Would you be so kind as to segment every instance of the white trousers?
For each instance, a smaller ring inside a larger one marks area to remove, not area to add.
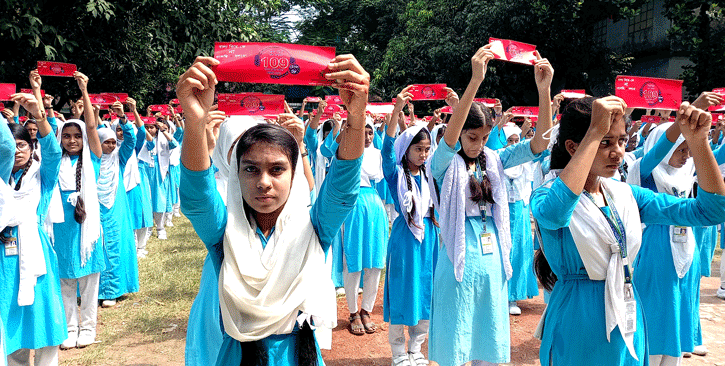
[[[34,363],[31,363],[30,356],[30,349],[20,349],[7,356],[7,360],[8,366],[28,366],[32,365],[37,366],[56,366],[59,364],[58,357],[58,346],[50,346],[34,350]]]
[[[80,331],[86,330],[92,331],[95,335],[97,320],[98,297],[100,273],[95,273],[76,279],[61,279],[61,289],[66,317],[68,332],[79,332],[79,315],[77,303],[77,288],[80,292],[81,297],[80,316]]]
[[[473,360],[472,362],[471,360],[470,366],[495,366],[499,364],[496,364],[481,360]]]
[[[720,287],[724,289],[725,289],[725,256],[724,254],[721,258],[720,267],[720,277],[721,283]]]
[[[364,268],[362,300],[361,308],[369,313],[372,312],[375,302],[378,289],[381,272],[381,269],[373,268]],[[349,310],[350,313],[358,313],[358,308],[357,303],[359,284],[360,284],[361,272],[355,272],[351,273],[347,272],[346,265],[344,265],[344,270],[343,277],[345,292]]]
[[[650,366],[677,366],[681,365],[682,357],[675,357],[664,355],[649,355]]]
[[[155,224],[157,230],[157,234],[160,232],[165,232],[165,225],[166,213],[160,213],[154,212],[153,215],[154,224]]]
[[[429,320],[420,320],[416,326],[408,327],[409,340],[407,352],[416,353],[421,351],[421,347],[428,333],[429,325]],[[388,338],[392,353],[392,358],[406,354],[405,342],[404,325],[400,324],[390,324],[388,328]]]
[[[146,245],[149,238],[149,235],[148,235],[151,230],[151,228],[143,228],[139,229],[135,229],[134,231],[135,239],[137,250],[145,250]]]

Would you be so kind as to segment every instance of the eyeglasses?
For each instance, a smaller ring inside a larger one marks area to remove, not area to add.
[[[16,150],[21,151],[27,151],[30,149],[30,145],[26,142],[16,142]]]

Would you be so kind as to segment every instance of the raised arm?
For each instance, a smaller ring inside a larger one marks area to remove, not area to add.
[[[333,86],[339,89],[339,94],[345,105],[348,112],[347,125],[341,135],[337,158],[343,160],[354,160],[362,156],[364,148],[365,114],[368,96],[370,76],[362,67],[352,54],[336,56],[328,65],[329,73],[324,76],[329,80],[335,80]]]
[[[534,51],[537,58],[534,68],[535,79],[538,91],[539,99],[538,126],[537,131],[531,142],[530,146],[532,153],[536,155],[546,149],[549,141],[543,138],[543,134],[551,128],[552,120],[550,88],[553,78],[554,70],[547,59],[542,59],[538,51]]]
[[[680,130],[685,139],[692,154],[698,177],[699,186],[706,192],[721,195],[725,195],[725,183],[707,139],[707,134],[711,125],[712,118],[711,114],[704,110],[695,107],[686,102],[683,102],[677,112],[677,117],[675,123],[680,125]]]
[[[89,80],[87,76],[77,71],[74,74],[74,75],[82,94],[84,115],[89,145],[90,149],[99,159],[102,155],[101,144],[97,133],[95,130],[98,125],[96,121],[87,88],[88,82]],[[90,133],[92,129],[94,133]]]
[[[411,101],[413,96],[409,91],[412,86],[409,85],[402,90],[397,96],[393,111],[387,125],[386,132],[387,136],[391,137],[395,137],[396,129],[397,125],[400,120],[400,118],[403,107]]]

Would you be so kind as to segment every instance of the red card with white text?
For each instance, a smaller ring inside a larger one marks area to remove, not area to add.
[[[579,90],[562,90],[561,93],[564,98],[569,99],[575,99],[584,98],[586,95],[586,91],[583,89]]]
[[[536,46],[520,42],[509,40],[493,38],[489,38],[490,49],[494,54],[494,59],[529,65],[533,65],[536,61],[536,57],[534,53]]]
[[[100,95],[104,95],[111,96],[115,97],[120,103],[125,104],[128,98],[128,94],[126,93],[100,93]]]
[[[11,101],[10,96],[16,93],[16,84],[0,84],[0,101]]]
[[[530,106],[516,106],[510,108],[510,112],[511,112],[513,116],[518,117],[534,117],[534,116],[538,118],[538,113],[539,109],[538,107]]]
[[[242,93],[238,94],[218,94],[218,105],[219,109],[229,115],[278,115],[284,113],[284,95],[270,95],[259,93]]]
[[[150,105],[149,107],[152,112],[161,112],[162,115],[170,115],[169,106],[167,105]]]
[[[325,107],[325,109],[321,117],[321,119],[329,119],[333,118],[334,114],[339,112],[339,113],[343,112],[342,108],[338,105],[334,104],[330,104]]]
[[[332,85],[332,81],[325,79],[324,74],[328,72],[327,65],[335,56],[335,48],[292,44],[272,43],[239,43],[217,42],[215,46],[214,58],[222,62],[213,69],[219,81],[297,85]]]
[[[48,76],[73,77],[74,72],[78,70],[75,64],[63,63],[47,61],[37,61],[37,67],[39,75]]]
[[[105,106],[109,106],[118,100],[119,99],[112,95],[102,94],[89,94],[89,97],[91,101],[91,104],[96,105]]]
[[[129,121],[133,121],[135,120],[135,116],[133,112],[125,112],[126,117]]]
[[[446,84],[415,84],[408,90],[413,96],[412,100],[416,101],[429,100],[445,100],[447,93],[446,89]]]
[[[452,114],[453,112],[453,111],[452,107],[448,106],[446,106],[441,109],[441,113]]]
[[[710,111],[725,111],[725,104],[721,104],[723,105],[719,105],[709,106],[708,109]],[[725,88],[714,88],[712,92],[717,94],[725,98]]]
[[[615,81],[615,95],[623,99],[627,104],[628,108],[660,109],[677,110],[682,102],[682,87],[683,81],[679,80],[653,78],[645,77],[619,75]]]
[[[181,114],[183,113],[183,109],[180,105],[175,107],[174,108],[174,112],[177,114]]]
[[[144,117],[142,116],[141,118],[145,125],[152,124],[156,124],[157,120],[156,121],[156,117]]]
[[[20,93],[26,93],[33,94],[33,93],[32,89],[21,89]],[[45,97],[45,92],[42,88],[41,90],[41,98],[44,97]]]
[[[661,118],[660,116],[647,115],[643,115],[640,120],[643,124],[648,123],[660,123],[662,119]]]
[[[325,98],[325,102],[329,105],[333,104],[336,105],[340,105],[344,104],[340,96],[338,95],[326,95]]]
[[[309,96],[304,99],[309,103],[319,103],[321,100],[321,98],[319,97]]]
[[[494,107],[496,103],[496,99],[490,98],[474,98],[474,101],[479,102],[483,104],[487,107],[489,108],[493,108]]]
[[[366,110],[367,111],[373,114],[390,114],[393,112],[394,108],[394,104],[388,103],[368,103]]]
[[[180,103],[179,99],[172,99],[170,102],[170,104],[175,105],[179,105]]]

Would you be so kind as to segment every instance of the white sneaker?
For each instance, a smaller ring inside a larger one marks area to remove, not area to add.
[[[725,300],[725,289],[721,287],[719,287],[716,293],[716,297],[721,299]]]
[[[396,356],[392,358],[391,366],[413,366],[413,364],[411,363],[409,355],[407,353],[402,355]]]
[[[167,240],[167,235],[165,230],[161,230],[163,231],[157,231],[157,238],[160,240]]]
[[[140,259],[146,258],[146,252],[145,254],[143,250],[137,250],[137,258]]]
[[[171,217],[167,218],[167,220],[165,224],[166,227],[174,227],[173,223],[170,218]]]
[[[425,366],[429,365],[429,362],[424,355],[420,352],[409,352],[409,356],[411,364],[414,366]]]
[[[112,300],[103,300],[101,304],[101,305],[103,308],[107,308],[115,306],[117,303],[118,302],[114,299]]]
[[[514,301],[510,301],[509,304],[509,314],[512,315],[521,315],[522,312],[520,308],[518,307],[516,302]]]
[[[345,294],[345,289],[342,287],[336,289],[336,295],[339,296],[344,296]]]
[[[96,337],[95,331],[91,330],[81,330],[79,336],[78,335],[77,346],[78,348],[82,348],[92,344],[95,342],[95,335]]]
[[[77,346],[78,332],[76,331],[69,331],[68,334],[68,338],[60,344],[60,349],[64,350],[74,348]]]
[[[707,347],[703,345],[697,345],[699,346],[695,346],[692,352],[694,354],[700,356],[706,356],[708,352]]]

